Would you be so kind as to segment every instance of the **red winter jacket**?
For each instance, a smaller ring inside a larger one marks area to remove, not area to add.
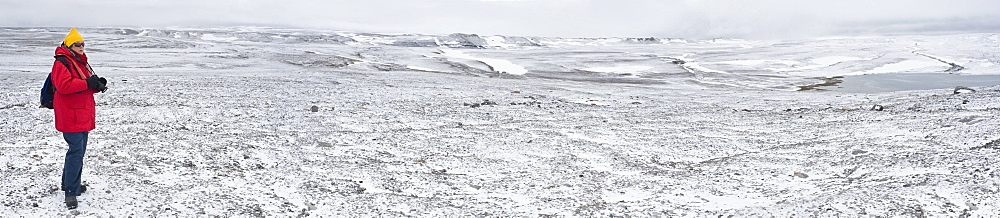
[[[91,131],[96,128],[95,121],[96,113],[94,95],[97,91],[89,89],[85,79],[92,74],[89,69],[86,55],[77,55],[75,59],[72,51],[64,46],[58,46],[55,52],[55,56],[65,56],[72,69],[69,69],[59,61],[55,61],[52,70],[52,83],[56,88],[53,103],[56,129],[61,132],[71,133]]]

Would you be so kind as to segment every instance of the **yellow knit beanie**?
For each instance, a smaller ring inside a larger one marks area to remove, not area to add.
[[[79,33],[76,28],[72,28],[70,32],[66,37],[64,40],[63,44],[68,47],[70,48],[73,43],[80,42],[84,41],[83,37]]]

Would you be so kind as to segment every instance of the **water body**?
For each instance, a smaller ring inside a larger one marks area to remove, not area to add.
[[[1000,85],[1000,75],[962,75],[939,73],[910,73],[906,74],[875,74],[852,76],[848,76],[838,79],[842,81],[824,89],[846,92],[884,92],[914,90],[921,90],[951,88],[958,86],[972,87],[981,86],[989,86]]]

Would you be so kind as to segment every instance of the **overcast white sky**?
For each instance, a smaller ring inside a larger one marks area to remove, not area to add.
[[[668,37],[701,38],[731,37],[738,38],[773,38],[910,33],[969,32],[1000,32],[1000,0],[831,0],[822,1],[800,0],[259,0],[85,0],[67,1],[45,0],[0,0],[0,26],[42,26],[75,27],[118,26],[143,27],[214,26],[247,25],[397,33],[445,34],[458,32],[488,35],[554,36],[571,37]]]

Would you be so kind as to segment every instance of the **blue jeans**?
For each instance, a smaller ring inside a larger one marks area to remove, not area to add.
[[[64,139],[69,144],[69,149],[66,155],[62,178],[62,186],[66,187],[65,196],[80,196],[81,192],[80,188],[81,184],[81,176],[83,165],[83,160],[86,150],[86,148],[89,132],[80,132],[76,133],[63,133]]]

